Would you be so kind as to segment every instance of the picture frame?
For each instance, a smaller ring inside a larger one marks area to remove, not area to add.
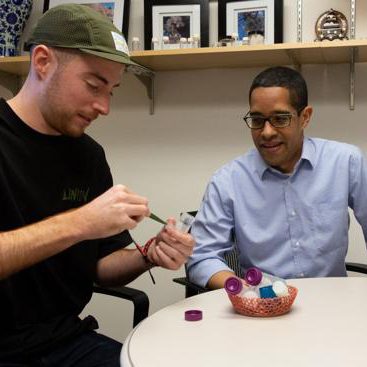
[[[209,0],[144,0],[144,20],[145,30],[144,34],[145,40],[145,49],[148,50],[152,49],[151,43],[153,37],[158,39],[160,44],[164,35],[169,36],[169,48],[179,48],[179,38],[184,37],[189,38],[196,34],[200,35],[200,41],[201,47],[207,47],[209,43]]]
[[[220,0],[218,3],[218,40],[225,38],[229,35],[236,33],[240,41],[241,40],[248,37],[248,32],[262,33],[264,37],[264,43],[268,44],[279,43],[283,43],[283,0],[243,0],[239,1],[229,0]]]
[[[44,0],[44,7],[43,12],[55,6],[63,4],[74,3],[83,5],[87,5],[99,11],[109,17],[113,23],[123,34],[127,42],[128,39],[129,19],[130,8],[130,4],[131,0]]]

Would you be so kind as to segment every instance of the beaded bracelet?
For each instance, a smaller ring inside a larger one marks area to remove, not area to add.
[[[145,260],[153,265],[156,265],[148,259],[148,251],[150,246],[154,241],[156,238],[157,237],[152,237],[154,238],[149,239],[143,247],[139,245],[136,242],[135,244],[137,248],[142,255],[145,259]]]
[[[143,247],[134,241],[133,241],[136,247],[143,257],[146,262],[151,265],[156,266],[156,264],[148,259],[148,252],[149,248],[154,241],[155,241],[156,237],[152,237],[154,238],[149,239]],[[151,269],[148,269],[148,271],[152,280],[153,284],[155,284],[155,280],[151,272]]]

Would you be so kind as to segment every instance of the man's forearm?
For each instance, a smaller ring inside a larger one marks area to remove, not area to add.
[[[207,286],[211,289],[216,289],[223,288],[225,283],[225,282],[229,277],[234,276],[234,273],[229,271],[220,271],[216,273],[209,279]]]
[[[99,260],[97,267],[97,283],[103,286],[115,286],[127,284],[134,280],[144,272],[153,267],[153,265],[146,261],[139,251],[135,249],[121,249]]]
[[[66,212],[25,227],[12,231],[0,233],[0,280],[14,273],[50,257],[83,240],[105,238],[135,227],[144,217],[150,214],[146,199],[135,194],[122,185],[116,185],[84,206]]]
[[[76,211],[70,211],[65,213],[51,217],[37,223],[14,230],[0,233],[0,280],[42,261],[64,250],[83,239],[76,218]]]

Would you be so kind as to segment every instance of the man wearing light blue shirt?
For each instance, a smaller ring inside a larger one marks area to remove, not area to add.
[[[212,288],[221,288],[228,277],[233,276],[233,272],[225,263],[224,254],[232,249],[235,238],[242,270],[255,266],[266,272],[285,278],[336,276],[346,276],[345,262],[348,246],[348,234],[349,222],[348,207],[352,208],[367,241],[367,162],[357,147],[339,142],[303,137],[312,114],[312,107],[308,105],[307,86],[302,76],[295,70],[283,67],[274,67],[264,71],[255,78],[249,92],[250,110],[244,119],[251,131],[256,148],[230,162],[215,173],[209,183],[201,206],[191,231],[196,241],[194,252],[188,263],[189,278],[195,283]]]

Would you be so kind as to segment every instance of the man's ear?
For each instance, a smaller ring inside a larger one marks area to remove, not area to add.
[[[55,54],[52,49],[44,45],[36,45],[32,51],[32,59],[31,61],[33,70],[34,70],[38,78],[42,80],[47,78],[49,74],[56,66],[57,61]]]
[[[310,106],[306,106],[302,111],[300,116],[302,120],[302,127],[305,128],[307,127],[311,119],[312,114],[313,112],[313,108]]]

